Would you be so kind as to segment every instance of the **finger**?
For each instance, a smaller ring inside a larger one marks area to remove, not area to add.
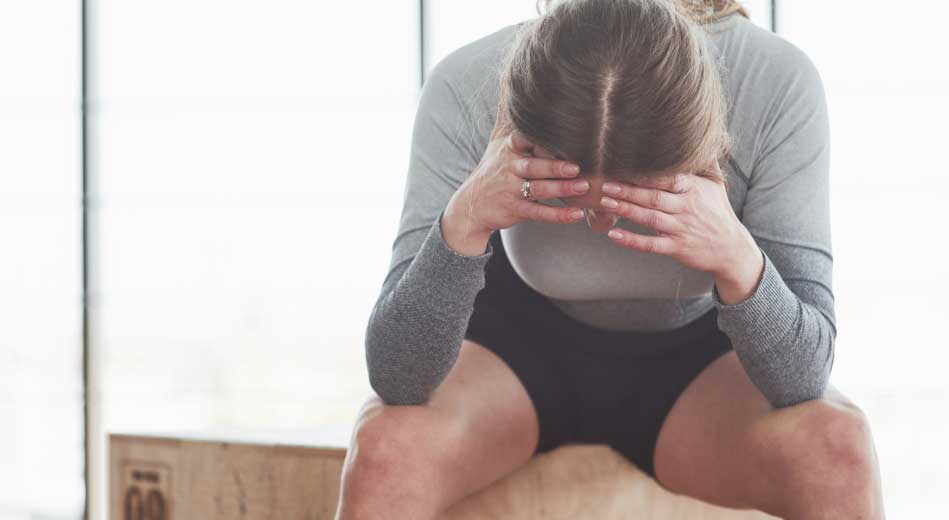
[[[610,211],[616,213],[629,220],[660,232],[669,233],[675,232],[680,230],[679,222],[674,215],[661,211],[636,205],[625,201],[603,197],[601,200],[601,205]],[[616,202],[615,208],[609,204],[610,201]]]
[[[520,155],[532,155],[534,150],[535,146],[527,137],[516,129],[512,129],[507,141],[508,147],[514,152]]]
[[[613,228],[608,232],[608,236],[617,244],[637,250],[645,252],[669,255],[675,253],[675,242],[670,238],[666,237],[650,236],[633,233],[624,229]]]
[[[696,173],[695,176],[696,177],[710,181],[718,184],[727,185],[727,179],[723,171],[719,168],[716,168]]]
[[[569,177],[573,177],[579,174],[579,166],[568,161],[564,161],[555,159],[546,159],[534,157],[522,157],[513,160],[513,173],[519,177],[529,179],[543,179]]]
[[[570,207],[564,208],[550,206],[521,199],[515,205],[515,213],[522,218],[541,222],[554,223],[571,223],[576,222],[584,218],[584,212],[579,208]]]
[[[531,180],[530,185],[530,190],[532,198],[540,200],[567,197],[574,197],[585,193],[590,190],[590,182],[584,179],[579,180]],[[520,187],[523,180],[517,181],[517,187],[515,193],[519,193]]]
[[[708,172],[711,178],[719,180],[724,180],[725,175],[717,159],[712,165]]]
[[[643,187],[654,188],[660,189],[672,193],[683,193],[689,190],[692,184],[692,175],[688,173],[677,173],[670,175],[664,175],[648,178],[639,178],[631,182],[632,184]]]
[[[552,159],[557,159],[557,156],[542,146],[535,144],[534,149],[534,156],[543,158]]]
[[[603,183],[602,190],[613,198],[629,201],[635,204],[672,214],[684,212],[686,205],[683,194],[671,192],[655,188],[650,188],[629,184],[613,182]],[[614,186],[618,192],[610,191]]]

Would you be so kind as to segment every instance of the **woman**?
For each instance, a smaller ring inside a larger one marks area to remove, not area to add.
[[[759,509],[783,518],[883,518],[879,476],[871,435],[862,412],[828,383],[836,334],[831,277],[827,111],[820,79],[809,59],[791,44],[751,24],[733,1],[573,0],[552,4],[539,19],[503,29],[464,47],[438,63],[424,87],[416,118],[404,207],[387,278],[367,326],[366,355],[374,395],[360,411],[342,478],[339,518],[432,518],[461,498],[519,467],[534,455],[566,443],[607,443],[672,491],[730,507]]]

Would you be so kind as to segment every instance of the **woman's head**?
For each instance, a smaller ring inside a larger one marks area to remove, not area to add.
[[[564,0],[551,2],[544,15],[524,23],[502,69],[501,99],[509,124],[554,156],[579,163],[584,174],[592,178],[626,180],[681,172],[699,172],[708,169],[727,148],[726,105],[718,69],[705,43],[704,34],[690,10],[672,0]]]

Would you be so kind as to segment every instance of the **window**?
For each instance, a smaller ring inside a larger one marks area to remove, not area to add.
[[[537,14],[535,0],[464,2],[271,2],[88,0],[81,3],[0,2],[0,8],[0,359],[0,519],[79,519],[89,485],[90,519],[106,518],[106,434],[113,432],[186,433],[311,431],[335,442],[346,442],[359,406],[371,392],[365,372],[364,329],[384,277],[399,218],[420,76],[455,48]],[[943,295],[949,288],[946,247],[938,234],[949,180],[942,156],[943,122],[949,119],[949,72],[944,63],[941,23],[949,7],[932,1],[887,9],[861,9],[845,2],[753,0],[745,2],[757,24],[770,28],[773,4],[779,33],[808,52],[824,78],[833,127],[832,204],[838,339],[833,383],[866,410],[874,428],[890,517],[933,518],[946,507],[939,484],[948,480],[945,420],[938,414],[949,402],[940,327],[949,311]],[[88,273],[89,376],[87,390],[91,480],[84,484],[83,269]],[[81,7],[87,16],[87,155],[83,157]],[[83,158],[88,167],[87,241],[83,242]]]
[[[106,433],[315,429],[346,441],[357,408],[370,392],[364,364],[363,331],[383,278],[398,219],[419,77],[417,11],[407,2],[224,2],[98,0],[90,12],[95,35],[91,51],[94,111],[90,113],[92,169],[96,205],[90,215],[94,223],[94,359],[95,363],[93,513],[99,519],[105,499],[105,438]]]
[[[949,120],[949,69],[940,65],[945,63],[943,22],[949,14],[949,5],[936,2],[912,2],[894,8],[860,3],[796,0],[781,3],[778,19],[781,33],[808,53],[821,72],[827,92],[832,134],[831,209],[833,218],[834,282],[839,329],[833,384],[849,395],[869,415],[883,472],[888,517],[901,518],[938,517],[946,507],[941,484],[949,480],[946,420],[937,410],[947,410],[949,387],[945,374],[944,324],[949,312],[944,296],[949,286],[944,227],[948,178],[944,160],[945,121]]]
[[[522,0],[515,2],[508,0],[486,0],[466,2],[447,2],[430,0],[425,3],[425,63],[427,71],[453,50],[465,44],[487,35],[505,26],[538,16],[536,2],[532,0]],[[755,22],[761,26],[771,28],[771,0],[754,0],[743,2]]]
[[[78,2],[0,2],[0,171],[0,410],[0,518],[15,520],[31,518],[76,519],[83,513],[83,470],[82,294],[80,106],[80,16]]]

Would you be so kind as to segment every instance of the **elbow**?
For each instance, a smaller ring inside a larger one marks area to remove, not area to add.
[[[383,320],[371,319],[366,329],[365,354],[370,385],[386,405],[421,405],[427,403],[434,392],[450,371],[458,355],[460,344],[453,348],[441,348],[454,342],[438,337],[417,341],[417,332],[411,326],[396,319]]]
[[[372,389],[386,405],[398,406],[426,404],[430,396],[418,387],[411,384],[398,374],[384,368],[370,366],[368,371],[369,375],[369,382]]]
[[[386,405],[420,405],[428,401],[430,393],[418,377],[413,377],[410,361],[404,356],[398,355],[399,349],[393,349],[391,343],[371,340],[375,336],[368,334],[365,347],[368,376],[370,386]]]
[[[805,402],[822,398],[825,394],[826,389],[828,385],[828,378],[823,376],[818,375],[811,380],[789,386],[782,389],[773,389],[765,394],[772,407],[777,408],[783,408],[797,405]]]
[[[774,408],[782,408],[799,404],[809,401],[823,398],[828,387],[831,370],[833,365],[834,353],[833,343],[832,341],[822,362],[802,367],[795,377],[791,378],[782,385],[773,385],[765,395]]]

